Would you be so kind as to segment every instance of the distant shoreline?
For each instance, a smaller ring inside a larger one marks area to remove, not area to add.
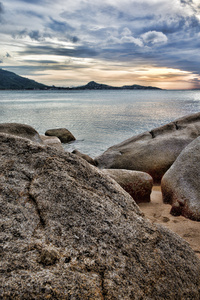
[[[46,85],[24,77],[18,75],[14,73],[0,68],[0,90],[121,90],[130,89],[128,90],[149,89],[160,89],[160,88],[148,86],[143,86],[134,84],[132,85],[125,85],[121,87],[110,86],[106,84],[101,84],[94,82],[96,81],[91,81],[85,85],[81,86],[73,87],[57,87],[53,85],[51,86]]]
[[[124,89],[120,88],[102,89],[84,89],[78,88],[60,87],[48,87],[50,88],[40,89],[0,89],[0,93],[2,91],[39,91],[76,91],[98,91],[96,92],[103,91],[152,91],[187,91],[200,91],[200,89],[161,89],[157,88],[147,89],[149,88],[141,89]]]

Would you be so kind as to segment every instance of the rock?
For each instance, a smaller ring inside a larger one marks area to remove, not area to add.
[[[79,151],[75,149],[75,150],[72,151],[73,154],[75,154],[80,157],[87,161],[89,163],[95,166],[97,166],[97,163],[93,160],[95,159],[93,159],[89,156],[80,152]]]
[[[0,132],[4,132],[5,133],[10,134],[24,138],[26,138],[34,142],[43,143],[38,132],[32,127],[28,125],[24,124],[16,123],[0,123]]]
[[[39,257],[40,256],[38,261],[40,262],[38,263],[41,263],[46,266],[53,265],[57,263],[60,257],[59,258],[59,254],[56,249],[53,248],[55,247],[48,247],[50,246],[47,247],[43,249],[41,249],[40,253]]]
[[[153,178],[148,174],[143,172],[135,171],[120,169],[103,169],[102,172],[108,175],[116,181],[125,191],[129,193],[136,202],[136,203],[149,202],[150,202],[150,195],[152,190],[153,184]]]
[[[34,143],[28,140],[1,133],[0,138],[0,212],[1,234],[0,238],[1,264],[0,299],[7,299],[120,299],[199,299],[200,275],[200,262],[188,244],[178,236],[163,227],[153,224],[143,217],[138,207],[133,200],[116,182],[82,159],[72,154],[63,152],[51,147]]]
[[[174,163],[171,167],[162,178],[161,185],[163,195],[163,199],[164,203],[168,203],[172,205],[171,214],[176,215],[182,215],[193,220],[200,221],[200,157],[200,137],[198,137],[183,150]]]
[[[59,138],[55,136],[50,136],[40,135],[40,137],[45,145],[46,145],[57,148],[57,149],[65,151],[64,150],[64,149]]]
[[[57,129],[50,129],[45,132],[45,135],[48,136],[55,136],[59,138],[62,143],[67,143],[75,140],[75,138],[71,132],[65,128],[59,128]]]
[[[196,113],[182,118],[163,126],[133,137],[117,145],[111,147],[101,155],[94,160],[97,161],[99,168],[114,169],[125,169],[141,171],[148,173],[152,176],[155,182],[159,182],[164,174],[173,163],[183,149],[191,142],[200,135],[200,113]]]

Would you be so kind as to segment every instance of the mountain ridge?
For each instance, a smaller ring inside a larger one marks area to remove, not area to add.
[[[157,87],[147,86],[135,85],[137,84],[130,85],[126,85],[119,87],[112,86],[105,84],[101,84],[95,82],[95,81],[91,81],[85,85],[77,87],[70,88],[68,89],[77,90],[107,90],[111,89],[118,90],[124,90],[126,89],[130,90],[139,89],[156,89],[161,90],[161,89]]]
[[[137,84],[129,85],[125,85],[120,87],[107,85],[108,84],[101,84],[94,81],[89,81],[86,85],[74,87],[64,87],[48,86],[44,84],[35,81],[18,75],[13,72],[8,71],[0,68],[0,90],[50,90],[103,90],[141,90],[152,89],[161,90],[161,89],[157,87],[147,86],[135,85]]]
[[[6,70],[0,69],[0,90],[26,90],[43,89],[43,90],[48,88],[49,87],[45,85],[37,82],[33,80],[20,76],[12,72]]]

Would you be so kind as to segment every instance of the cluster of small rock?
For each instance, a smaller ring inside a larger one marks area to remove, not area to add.
[[[200,293],[200,262],[193,251],[185,241],[162,226],[153,224],[145,218],[134,200],[115,180],[125,188],[134,190],[133,198],[139,199],[143,197],[143,201],[149,201],[148,191],[152,188],[153,180],[148,173],[114,169],[110,167],[102,171],[87,162],[88,157],[78,153],[69,153],[64,151],[58,139],[42,137],[30,126],[19,124],[0,124],[0,225],[1,231],[0,242],[1,262],[0,299],[9,299],[115,299],[199,299]],[[198,145],[195,141],[188,146],[195,163],[199,163],[199,156],[195,154],[198,149]],[[184,161],[187,156],[186,147],[177,161]],[[163,189],[168,203],[171,195],[167,188]],[[166,186],[169,187],[168,180],[171,169],[166,174]],[[101,159],[95,159],[94,164],[99,163]]]

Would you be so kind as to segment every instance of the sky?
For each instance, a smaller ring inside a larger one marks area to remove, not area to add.
[[[48,85],[63,86],[77,86],[85,84],[92,80],[101,83],[117,86],[137,84],[148,86],[155,86],[166,89],[200,89],[200,0],[69,0],[0,0],[0,68],[10,71]]]

